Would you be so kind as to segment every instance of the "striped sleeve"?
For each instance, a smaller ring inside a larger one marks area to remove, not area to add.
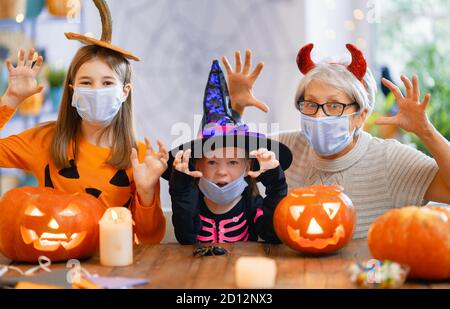
[[[390,139],[386,148],[387,178],[387,187],[393,202],[394,207],[401,207],[409,205],[424,205],[428,202],[424,198],[425,194],[438,171],[438,167],[434,159],[411,147]]]

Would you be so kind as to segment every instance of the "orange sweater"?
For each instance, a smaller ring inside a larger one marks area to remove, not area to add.
[[[19,168],[33,173],[38,181],[38,186],[52,187],[63,192],[86,192],[96,197],[109,207],[121,206],[130,207],[132,212],[135,224],[134,229],[139,240],[144,243],[159,243],[165,235],[165,221],[160,204],[159,183],[155,189],[155,196],[153,205],[145,207],[140,205],[133,179],[133,171],[131,167],[125,170],[118,170],[113,166],[105,164],[110,153],[110,149],[96,146],[82,139],[80,141],[79,152],[77,161],[70,160],[71,168],[57,169],[49,158],[49,148],[54,132],[54,125],[41,128],[31,128],[19,134],[0,139],[0,167],[13,168]],[[13,115],[15,110],[3,105],[0,109],[0,130]],[[143,161],[146,150],[145,143],[139,142],[138,147],[139,161]]]

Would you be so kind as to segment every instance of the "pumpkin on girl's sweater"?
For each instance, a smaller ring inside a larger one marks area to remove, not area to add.
[[[446,279],[450,278],[450,209],[446,207],[423,207],[409,206],[403,208],[390,210],[378,218],[371,226],[368,233],[368,244],[373,257],[380,260],[389,260],[408,265],[410,269],[409,277],[413,278],[432,279]]]
[[[63,261],[74,258],[84,258],[93,255],[98,249],[98,222],[107,207],[94,197],[86,193],[80,193],[68,194],[49,188],[24,187],[11,190],[5,194],[0,201],[0,252],[10,259],[17,261],[36,262],[39,256],[44,255],[48,257],[53,261]]]

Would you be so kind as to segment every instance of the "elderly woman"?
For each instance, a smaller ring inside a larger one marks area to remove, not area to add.
[[[383,84],[391,90],[396,98],[399,109],[398,114],[393,117],[384,117],[377,120],[377,125],[393,124],[409,132],[415,133],[423,142],[434,158],[429,157],[417,150],[391,139],[385,140],[374,137],[361,129],[374,107],[375,102],[376,84],[361,52],[351,44],[346,45],[352,55],[351,63],[333,63],[323,62],[315,64],[311,59],[310,55],[313,45],[309,44],[301,49],[297,58],[298,67],[304,75],[298,86],[295,102],[301,121],[301,130],[277,134],[280,141],[289,146],[293,153],[294,160],[289,170],[286,171],[287,182],[290,188],[307,186],[315,184],[340,185],[351,199],[357,210],[357,226],[353,238],[364,238],[374,219],[391,208],[409,205],[424,205],[429,201],[450,203],[450,144],[433,126],[428,120],[425,110],[430,100],[430,93],[420,100],[419,82],[417,77],[413,75],[412,82],[405,76],[400,76],[407,90],[404,97],[398,87],[384,78]],[[260,62],[251,74],[251,53],[247,50],[243,69],[241,63],[240,54],[236,51],[236,67],[233,71],[226,57],[222,58],[228,74],[231,101],[234,109],[241,114],[247,106],[254,106],[267,112],[268,107],[252,95],[252,87],[263,67]]]

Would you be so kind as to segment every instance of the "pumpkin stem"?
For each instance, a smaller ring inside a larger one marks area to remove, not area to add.
[[[101,19],[102,25],[102,31],[101,40],[106,42],[111,43],[112,33],[112,20],[109,8],[105,0],[93,0],[94,3],[99,11]]]

